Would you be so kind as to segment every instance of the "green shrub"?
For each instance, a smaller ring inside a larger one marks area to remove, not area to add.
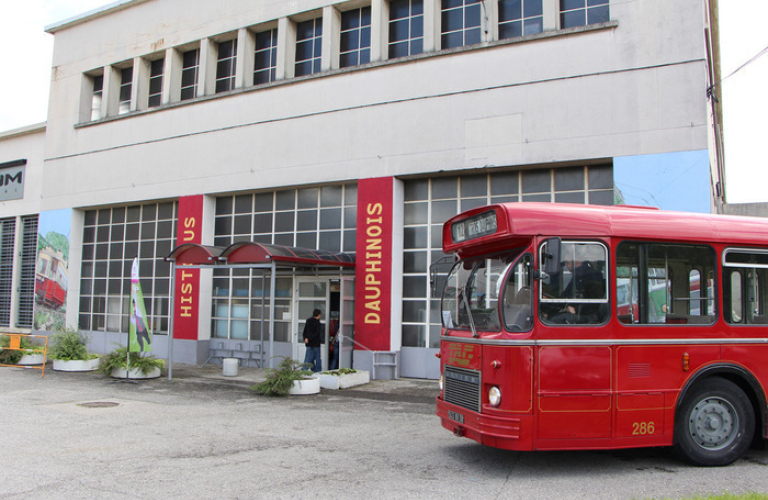
[[[269,396],[287,396],[293,386],[293,382],[297,380],[309,379],[313,372],[305,369],[311,364],[306,363],[302,363],[289,357],[284,357],[277,368],[268,370],[266,379],[260,383],[250,387],[250,389],[258,393]]]
[[[64,361],[79,360],[88,360],[96,358],[100,356],[88,352],[87,347],[88,339],[86,335],[71,327],[65,327],[59,332],[51,337],[51,343],[48,352],[48,356],[52,359]]]
[[[0,352],[0,364],[17,364],[26,353],[20,350],[10,350],[2,349]],[[32,343],[28,338],[22,335],[20,341],[20,349],[41,349],[41,347]],[[8,348],[10,345],[10,336],[6,335],[0,334],[0,348]]]
[[[323,375],[340,376],[346,374],[350,374],[358,372],[354,369],[350,368],[338,368],[340,369],[326,371],[322,372]]]
[[[108,375],[116,368],[127,369],[127,362],[128,354],[127,347],[123,346],[115,349],[111,352],[102,356],[98,370]],[[130,369],[138,369],[142,374],[146,375],[155,368],[163,369],[165,365],[164,359],[159,359],[151,355],[144,356],[139,352],[130,352]]]

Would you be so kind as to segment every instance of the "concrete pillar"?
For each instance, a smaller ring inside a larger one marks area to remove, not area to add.
[[[131,111],[148,109],[149,82],[150,72],[150,65],[149,61],[140,57],[136,57],[133,62],[133,78],[131,92]]]
[[[296,23],[288,18],[281,18],[278,22],[278,34],[276,76],[276,80],[291,78],[294,76],[295,64]]]
[[[389,3],[382,0],[372,0],[371,7],[371,62],[382,61],[388,59],[388,38],[389,28],[388,24],[389,18]]]
[[[203,38],[200,43],[200,56],[199,77],[197,97],[215,94],[216,70],[218,55],[218,46],[214,41],[209,38]]]
[[[254,57],[255,47],[255,33],[246,28],[242,28],[238,31],[235,88],[241,88],[253,86]]]
[[[181,78],[183,62],[181,52],[172,48],[168,48],[165,53],[163,89],[162,94],[162,104],[165,105],[174,102],[180,101]]]
[[[323,10],[322,51],[321,60],[321,71],[326,71],[332,69],[338,69],[340,65],[340,39],[341,13],[333,6],[326,6]]]
[[[109,116],[113,116],[117,115],[118,104],[119,100],[120,78],[121,74],[120,70],[112,66],[107,66],[104,70],[102,104],[102,118]]]
[[[440,50],[441,14],[441,0],[424,0],[424,40],[423,44],[424,52],[430,52]]]

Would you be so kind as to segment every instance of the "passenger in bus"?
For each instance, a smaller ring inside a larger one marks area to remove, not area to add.
[[[567,304],[555,314],[551,315],[551,317],[546,313],[544,314],[544,318],[548,319],[548,322],[558,324],[577,324],[578,316],[576,311],[576,307],[572,304]]]

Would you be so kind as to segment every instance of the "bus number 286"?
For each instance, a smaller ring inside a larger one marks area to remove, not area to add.
[[[633,430],[632,435],[647,435],[654,434],[655,430],[655,426],[654,422],[634,422],[632,425]]]

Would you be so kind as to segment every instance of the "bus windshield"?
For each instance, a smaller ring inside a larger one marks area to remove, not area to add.
[[[506,271],[521,252],[519,251],[492,256],[486,256],[461,260],[455,264],[447,278],[441,304],[443,326],[447,329],[459,329],[477,332],[497,332],[501,330],[501,319],[499,313],[498,304]]]

